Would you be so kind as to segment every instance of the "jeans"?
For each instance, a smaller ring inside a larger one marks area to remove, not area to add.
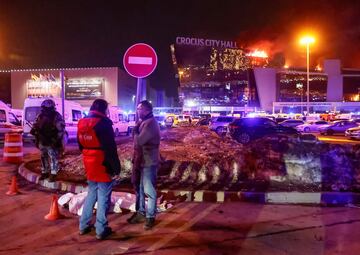
[[[156,182],[157,176],[157,166],[151,166],[149,167],[144,167],[141,171],[140,182],[134,185],[136,196],[136,211],[146,216],[146,218],[153,218],[156,216],[157,204]],[[145,194],[148,198],[147,208],[145,210]]]
[[[39,144],[39,148],[41,152],[41,169],[42,173],[49,173],[56,175],[58,171],[58,150],[50,146],[45,146],[41,144]]]
[[[88,194],[85,200],[79,226],[80,231],[81,231],[90,226],[92,218],[94,205],[97,201],[96,220],[95,226],[97,235],[101,235],[104,231],[107,226],[108,226],[107,215],[110,206],[111,200],[111,194],[112,190],[113,182],[98,182],[88,181]]]

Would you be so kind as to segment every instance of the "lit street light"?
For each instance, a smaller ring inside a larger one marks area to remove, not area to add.
[[[309,114],[309,93],[310,95],[309,86],[309,70],[310,52],[310,44],[314,43],[315,41],[315,39],[311,36],[306,36],[300,39],[300,44],[305,45],[306,45],[307,55],[307,114]]]

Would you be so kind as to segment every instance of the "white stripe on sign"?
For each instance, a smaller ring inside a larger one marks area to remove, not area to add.
[[[5,157],[16,157],[23,156],[23,152],[14,153],[10,153],[4,152],[3,155]]]
[[[150,57],[135,57],[129,56],[128,63],[131,64],[137,64],[148,65],[152,65],[152,58]]]
[[[23,146],[23,143],[21,142],[5,142],[4,146],[9,147]]]

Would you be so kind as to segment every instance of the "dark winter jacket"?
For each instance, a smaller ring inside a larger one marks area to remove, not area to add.
[[[135,133],[135,148],[140,146],[142,154],[142,167],[156,166],[159,164],[159,160],[160,154],[159,156],[160,136],[160,131],[158,123],[151,113],[150,115],[145,118],[140,124],[138,132]]]

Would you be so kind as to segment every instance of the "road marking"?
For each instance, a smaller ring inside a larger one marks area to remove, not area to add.
[[[155,234],[161,230],[161,228],[171,223],[190,211],[195,207],[200,205],[201,204],[193,203],[189,203],[184,206],[185,207],[177,208],[180,206],[176,205],[170,210],[168,211],[174,211],[174,209],[179,209],[178,213],[170,216],[170,217],[163,219],[160,223],[156,225],[154,230],[150,231],[147,232],[147,233],[140,236],[133,236],[136,237],[140,237],[137,239],[133,239],[132,242],[128,242],[127,244],[120,246],[116,247],[121,250],[116,250],[112,251],[112,254],[123,254],[128,252],[131,247],[135,244],[140,243],[141,239],[146,238]],[[180,204],[178,205],[182,205],[184,204]]]
[[[352,143],[353,143],[357,144],[358,142],[358,141],[347,139],[338,139],[331,137],[319,137],[318,139],[321,141],[337,142]]]
[[[139,57],[129,56],[128,63],[131,64],[137,64],[148,65],[152,65],[152,58],[150,57]]]
[[[186,230],[202,219],[207,215],[212,212],[215,208],[219,206],[219,204],[213,204],[211,205],[199,214],[182,226],[176,229],[173,233],[168,235],[164,238],[160,240],[145,250],[148,251],[155,251],[159,249],[164,246],[172,240],[178,236],[177,234]]]

